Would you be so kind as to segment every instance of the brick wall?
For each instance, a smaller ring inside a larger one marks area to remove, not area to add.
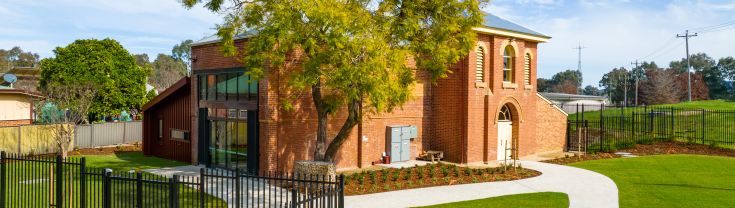
[[[338,154],[336,161],[338,168],[345,169],[368,166],[381,160],[381,156],[386,150],[386,127],[390,125],[414,125],[418,127],[418,137],[411,142],[412,159],[425,150],[443,150],[447,161],[467,163],[497,160],[497,113],[505,103],[511,106],[514,118],[513,129],[514,141],[520,157],[548,150],[559,149],[564,140],[559,135],[539,137],[541,132],[548,132],[557,128],[564,132],[565,121],[555,114],[550,114],[548,109],[540,107],[536,92],[536,60],[532,58],[531,85],[525,86],[523,76],[523,54],[529,53],[536,57],[537,43],[488,35],[479,34],[479,44],[485,48],[485,80],[477,84],[474,78],[475,50],[465,59],[450,67],[452,72],[446,79],[440,79],[434,84],[430,84],[428,76],[424,71],[417,71],[418,81],[413,98],[402,107],[392,112],[366,116],[362,123],[354,128]],[[287,87],[287,80],[282,71],[301,69],[300,54],[295,53],[281,66],[272,66],[268,74],[259,84],[259,114],[260,170],[290,170],[295,161],[312,159],[315,144],[316,112],[308,89],[298,91]],[[196,60],[193,64],[194,70],[200,70],[241,67],[236,58],[222,56],[216,43],[193,47],[192,53]],[[514,87],[504,86],[502,78],[503,52],[504,45],[512,45],[516,52]],[[346,112],[339,112],[329,117],[328,138],[333,138],[346,118]],[[280,99],[293,99],[294,111],[287,111],[280,107]],[[196,108],[194,112],[192,138],[196,137]],[[239,39],[236,43],[240,49],[245,47],[245,41]],[[195,79],[192,83],[192,90],[197,89]]]
[[[0,127],[13,126],[28,125],[32,124],[32,120],[30,119],[26,119],[22,120],[0,120]]]
[[[537,144],[537,152],[540,153],[555,151],[561,151],[564,149],[566,140],[566,128],[567,114],[560,109],[553,106],[551,102],[540,97],[537,100],[537,106],[538,110],[536,115],[538,124],[536,140]]]

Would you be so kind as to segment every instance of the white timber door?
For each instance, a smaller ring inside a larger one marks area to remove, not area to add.
[[[513,125],[512,118],[510,110],[507,106],[503,106],[500,111],[498,117],[498,141],[497,160],[502,160],[511,159],[512,154],[511,147],[512,149]]]

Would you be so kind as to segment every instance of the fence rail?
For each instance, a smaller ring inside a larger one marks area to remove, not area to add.
[[[57,152],[57,146],[54,138],[53,125],[21,125],[23,126],[0,127],[0,151],[23,154],[48,154]],[[73,141],[70,147],[85,148],[140,142],[142,141],[142,121],[134,121],[131,122],[107,123],[75,126],[75,133]]]
[[[567,150],[587,152],[610,151],[631,147],[637,144],[648,144],[663,141],[677,140],[716,146],[735,147],[735,110],[712,110],[697,108],[688,108],[661,106],[622,107],[618,106],[604,106],[598,105],[592,106],[578,105],[574,114],[570,114],[567,127]],[[591,107],[595,111],[588,111]]]
[[[76,126],[75,143],[75,147],[82,148],[88,148],[102,146],[140,142],[142,141],[142,121],[133,121],[131,122],[103,123],[99,124],[79,125]]]
[[[67,207],[72,208],[101,207],[105,208],[118,207],[152,207],[190,208],[199,207],[274,207],[293,208],[302,207],[325,208],[344,208],[344,180],[342,176],[334,177],[267,172],[257,175],[237,170],[231,171],[219,169],[200,169],[198,175],[173,175],[168,177],[142,172],[116,172],[109,169],[88,168],[85,158],[62,158],[58,156],[23,156],[1,152],[0,157],[0,208],[9,207]]]

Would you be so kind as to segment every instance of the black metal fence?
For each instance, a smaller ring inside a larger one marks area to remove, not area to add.
[[[198,174],[184,175],[161,176],[143,172],[117,172],[107,169],[87,168],[85,158],[62,158],[58,156],[24,156],[2,153],[0,155],[0,207],[68,207],[72,208],[99,207],[107,208],[116,207],[147,208],[168,207],[173,208],[206,207],[280,207],[288,208],[303,207],[328,208],[344,208],[344,181],[342,176],[336,177],[265,172],[259,175],[255,175],[237,170],[233,171],[217,169],[200,169]]]
[[[595,105],[577,105],[576,110],[569,114],[567,129],[567,151],[594,152],[609,152],[621,149],[632,147],[636,144],[649,144],[662,141],[670,141],[675,140],[724,147],[735,147],[735,110],[712,110],[697,108],[687,108],[664,106],[648,106],[630,107]]]

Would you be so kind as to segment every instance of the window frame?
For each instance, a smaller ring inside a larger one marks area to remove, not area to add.
[[[510,44],[503,49],[503,81],[505,83],[515,83],[514,77],[515,67],[515,49]]]
[[[485,51],[484,47],[480,46],[479,45],[475,51],[476,55],[475,57],[476,61],[475,70],[475,82],[476,82],[480,83],[485,81],[485,61]]]

